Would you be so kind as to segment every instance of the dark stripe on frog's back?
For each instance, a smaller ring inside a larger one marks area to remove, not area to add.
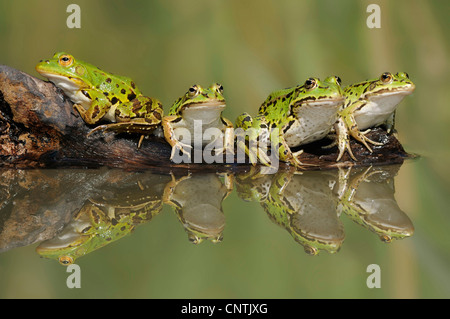
[[[182,96],[175,101],[170,108],[168,115],[176,115],[177,113],[177,108],[178,108],[180,104],[182,104],[183,101],[185,97],[186,96]]]
[[[296,87],[292,88],[287,88],[280,90],[275,91],[270,94],[269,95],[262,104],[262,106],[261,107],[270,103],[278,100],[283,98],[288,99],[291,97],[294,92],[298,91],[299,86]]]
[[[358,83],[348,86],[344,89],[344,94],[346,98],[345,105],[346,103],[345,107],[349,105],[346,105],[350,102],[352,102],[358,100],[360,95],[362,95],[366,92],[368,88],[372,83],[378,81],[376,80],[372,81],[366,81]],[[361,86],[365,86],[365,87],[362,94],[359,95],[353,91],[356,87],[357,88]]]
[[[302,88],[298,86],[294,88],[288,88],[281,90],[273,92],[268,96],[259,109],[259,114],[263,114],[266,118],[272,121],[279,117],[280,114],[287,116],[290,109],[288,101],[292,98],[292,96],[297,94],[298,90]]]

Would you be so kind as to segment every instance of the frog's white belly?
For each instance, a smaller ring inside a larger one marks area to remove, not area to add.
[[[222,131],[225,127],[221,119],[221,114],[224,106],[218,107],[203,107],[201,110],[200,107],[183,110],[182,119],[172,125],[176,139],[193,144],[195,139],[197,143],[201,140],[202,146],[204,146],[223,135]],[[195,134],[201,134],[201,135],[195,136]]]
[[[378,98],[374,98],[369,101],[360,109],[354,112],[354,117],[359,129],[362,130],[383,124],[395,110],[400,102],[406,96],[398,94],[397,95],[391,94],[393,95]]]
[[[334,105],[332,106],[326,106],[322,107],[312,106],[310,107],[306,106],[301,108],[297,115],[298,120],[285,132],[284,137],[289,147],[293,147],[313,142],[324,138],[330,131],[333,125],[337,120],[337,114],[339,106]]]

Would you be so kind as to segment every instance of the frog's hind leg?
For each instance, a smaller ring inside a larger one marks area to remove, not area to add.
[[[129,102],[120,104],[115,110],[115,117],[118,122],[98,126],[89,132],[88,136],[97,131],[112,132],[116,133],[141,134],[138,144],[139,149],[145,136],[147,136],[151,134],[161,122],[163,114],[162,104],[158,100],[144,96],[139,96]]]
[[[256,165],[258,161],[264,165],[269,165],[271,161],[267,154],[267,143],[269,139],[269,129],[264,117],[259,116],[252,118],[248,113],[244,113],[238,117],[236,121],[236,131],[237,143],[237,148],[245,152],[248,157],[251,164]]]
[[[278,133],[277,135],[274,130],[271,135],[271,144],[272,144],[271,148],[276,145],[278,149],[279,159],[284,162],[288,162],[296,168],[298,169],[302,169],[306,166],[315,166],[317,165],[303,163],[299,160],[299,156],[305,151],[301,150],[293,153],[283,136]]]
[[[89,132],[87,136],[89,136],[94,133],[99,131],[108,132],[113,132],[117,134],[121,133],[134,134],[132,133],[141,134],[140,138],[138,142],[138,148],[140,148],[144,138],[152,133],[156,129],[157,125],[147,123],[140,118],[138,122],[137,118],[135,121],[124,122],[105,124],[98,126]]]

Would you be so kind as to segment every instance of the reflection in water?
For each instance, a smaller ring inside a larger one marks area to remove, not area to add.
[[[162,210],[161,198],[163,187],[157,175],[140,175],[137,179],[133,178],[131,185],[127,179],[118,182],[114,179],[110,182],[106,183],[96,190],[97,195],[88,199],[79,212],[75,214],[71,220],[57,236],[41,243],[36,250],[43,257],[56,259],[63,265],[72,264],[76,258],[80,257],[119,239],[132,232],[136,225],[149,221]]]
[[[359,224],[374,232],[385,242],[390,242],[394,239],[407,237],[413,235],[414,229],[411,221],[405,213],[399,208],[394,196],[394,178],[398,171],[400,164],[395,166],[341,169],[334,171],[313,171],[296,174],[288,172],[279,172],[275,175],[262,175],[255,168],[250,174],[236,176],[236,187],[238,194],[242,199],[258,201],[271,220],[286,229],[296,241],[302,245],[307,253],[314,255],[323,250],[333,253],[339,250],[345,238],[344,230],[340,217],[342,212]]]
[[[274,223],[282,227],[310,254],[314,255],[323,250],[332,253],[337,252],[343,244],[345,233],[341,219],[343,215],[375,233],[385,242],[390,242],[394,239],[413,235],[414,228],[409,218],[397,205],[394,195],[394,178],[400,166],[383,167],[357,168],[296,173],[284,170],[272,175],[261,174],[256,166],[244,174],[229,175],[207,174],[191,174],[184,176],[159,175],[151,172],[128,172],[117,170],[34,170],[28,171],[14,170],[0,171],[0,252],[40,242],[36,250],[43,257],[56,259],[63,265],[72,264],[76,259],[119,239],[132,232],[137,225],[148,222],[161,211],[163,204],[172,206],[190,241],[197,244],[206,239],[214,243],[222,241],[225,224],[225,215],[222,209],[222,203],[232,191],[233,183],[239,197],[244,200],[259,202],[263,210]]]
[[[414,231],[413,224],[409,218],[399,207],[394,196],[394,177],[398,171],[398,166],[389,166],[382,169],[378,168],[360,168],[351,173],[349,169],[347,172],[340,171],[338,192],[339,204],[337,208],[338,213],[343,212],[355,222],[376,233],[383,242],[390,242],[396,238],[404,238],[412,235]]]
[[[245,199],[253,198],[259,201],[271,220],[288,231],[295,240],[302,245],[307,253],[315,255],[321,250],[325,250],[331,253],[338,251],[345,237],[343,227],[336,210],[336,199],[330,187],[336,180],[337,173],[333,171],[313,171],[300,174],[286,172],[280,172],[273,176],[262,176],[258,174],[237,178],[238,188],[242,190]]]
[[[183,177],[178,180],[174,178],[167,186],[164,193],[164,203],[174,206],[178,218],[188,234],[189,240],[195,244],[199,244],[206,238],[214,243],[222,241],[225,224],[225,217],[222,208],[222,201],[232,192],[232,179],[230,175],[225,175],[223,183],[217,174],[200,174],[198,175],[190,175]]]
[[[272,184],[269,200],[262,204],[263,208],[275,222],[283,226],[293,237],[298,242],[304,246],[306,252],[310,254],[316,254],[321,250],[325,250],[332,253],[338,251],[345,237],[342,223],[336,213],[336,204],[331,192],[329,185],[330,181],[334,176],[327,173],[319,172],[306,172],[301,175],[289,175],[283,174]],[[282,225],[279,221],[283,221]]]

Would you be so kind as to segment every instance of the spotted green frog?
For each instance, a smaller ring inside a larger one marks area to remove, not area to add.
[[[253,201],[261,203],[267,199],[269,194],[273,179],[273,174],[266,174],[262,173],[262,166],[251,166],[248,172],[242,172],[235,175],[235,180],[236,192],[239,198],[245,201],[249,202]]]
[[[372,150],[368,143],[375,145],[384,145],[382,143],[371,140],[365,135],[370,131],[370,128],[385,124],[388,134],[392,132],[394,128],[395,110],[404,97],[410,94],[414,91],[415,87],[414,83],[410,80],[407,73],[401,72],[394,75],[386,71],[377,79],[362,82],[347,86],[344,90],[345,101],[342,109],[339,113],[339,119],[336,124],[337,142],[339,150],[337,161],[339,161],[347,150],[352,159],[357,160],[351,151],[349,136],[350,135],[365,146],[371,153]],[[360,131],[369,129],[364,132]]]
[[[130,218],[122,218],[118,220],[110,217],[96,205],[89,202],[75,215],[73,219],[56,237],[41,243],[36,249],[37,253],[43,257],[58,260],[61,265],[67,266],[74,263],[76,259],[102,247],[125,236],[133,231],[134,226]]]
[[[162,123],[165,139],[172,147],[172,151],[170,159],[173,159],[176,151],[178,150],[190,157],[190,152],[186,150],[191,148],[194,141],[194,127],[196,123],[201,123],[202,133],[211,128],[219,130],[221,134],[213,136],[212,141],[202,138],[202,146],[218,140],[219,138],[223,138],[223,148],[216,149],[216,153],[229,152],[234,153],[234,142],[233,123],[221,115],[226,105],[225,99],[223,95],[223,86],[216,83],[207,88],[203,88],[199,85],[194,85],[182,96],[174,102],[170,109],[168,115],[163,118]],[[186,135],[190,136],[189,144],[179,140],[182,135],[186,140]]]
[[[296,175],[295,172],[279,171],[273,178],[267,199],[261,202],[261,205],[272,221],[282,227],[291,234],[295,241],[302,245],[306,253],[312,255],[316,255],[321,251],[326,251],[333,254],[339,250],[345,238],[344,227],[336,211],[336,200],[329,186],[329,184],[335,181],[335,176],[333,173],[316,171],[309,171],[305,172],[301,175]]]
[[[131,79],[126,77],[108,73],[90,64],[76,59],[71,55],[64,52],[58,52],[51,59],[42,61],[35,67],[39,73],[61,88],[73,103],[75,108],[87,124],[97,124],[101,122],[111,122],[107,124],[98,126],[91,132],[99,130],[105,130],[117,132],[140,133],[143,137],[153,131],[161,122],[163,111],[161,103],[156,99],[144,96]]]
[[[337,210],[339,214],[343,213],[356,223],[377,234],[381,241],[389,243],[396,239],[400,239],[412,236],[414,232],[414,227],[408,216],[400,209],[394,196],[394,186],[393,175],[396,174],[395,167],[390,166],[382,169],[366,168],[353,168],[345,169],[339,168],[339,182],[335,186],[338,199]]]
[[[280,160],[288,162],[297,167],[303,166],[298,157],[303,151],[292,152],[291,148],[319,140],[328,135],[337,119],[337,114],[344,100],[340,86],[341,80],[335,76],[331,76],[322,81],[317,78],[308,78],[303,85],[274,92],[268,96],[259,109],[258,115],[253,119],[247,112],[239,116],[236,121],[236,126],[243,129],[249,142],[249,146],[245,146],[245,140],[239,139],[237,144],[249,157],[251,163],[255,164],[258,160],[265,165],[270,161],[265,152],[256,153],[256,149],[251,146],[256,140],[263,141],[265,145],[269,145],[269,137],[272,145],[278,145]],[[279,134],[272,134],[273,129],[279,129]]]
[[[162,208],[162,195],[158,195],[152,187],[157,186],[157,181],[152,180],[156,184],[148,188],[139,183],[132,187],[128,184],[126,189],[118,193],[95,197],[90,198],[57,236],[41,243],[36,249],[37,253],[43,257],[58,260],[60,264],[66,266],[72,264],[77,259],[105,246],[126,236],[133,232],[135,226],[146,222],[150,220],[160,212]],[[131,188],[133,192],[126,192]]]

